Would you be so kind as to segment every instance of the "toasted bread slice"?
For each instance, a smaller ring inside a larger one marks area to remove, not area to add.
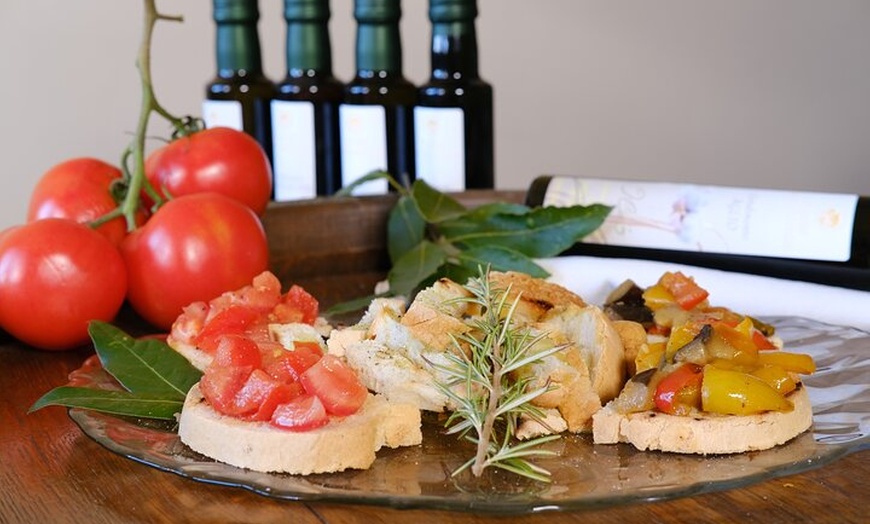
[[[218,414],[205,399],[196,384],[188,393],[180,416],[178,433],[182,442],[195,451],[224,463],[261,472],[278,472],[302,475],[368,468],[376,458],[376,452],[384,446],[393,448],[420,444],[422,440],[420,411],[412,405],[392,403],[380,396],[370,395],[360,410],[353,415],[332,419],[325,427],[303,432],[295,432],[277,428],[266,422],[252,422]]]
[[[535,404],[547,411],[547,421],[524,420],[518,434],[527,436],[568,430],[576,432],[591,430],[591,415],[619,393],[625,379],[624,351],[620,337],[600,308],[586,304],[579,296],[556,284],[524,274],[492,272],[490,278],[494,287],[509,290],[508,301],[519,298],[514,318],[516,325],[527,327],[536,333],[546,333],[551,345],[566,345],[562,351],[544,358],[518,373],[532,379],[531,387],[552,387],[549,391],[535,400]],[[448,411],[456,407],[435,382],[446,382],[436,364],[447,364],[449,352],[457,350],[457,341],[472,329],[469,319],[479,313],[471,302],[461,299],[469,296],[469,290],[448,279],[441,279],[419,293],[406,311],[374,302],[358,325],[333,332],[328,343],[331,353],[342,355],[368,388],[393,400],[413,403],[421,409],[432,411]],[[455,392],[464,395],[460,383]]]
[[[796,437],[810,428],[812,424],[812,408],[806,388],[801,387],[786,397],[795,405],[791,412],[770,412],[753,415],[723,415],[703,414],[696,416],[679,416],[650,411],[627,414],[618,413],[610,403],[593,415],[593,439],[596,444],[630,443],[639,450],[652,450],[688,454],[727,454],[768,449],[784,443]]]

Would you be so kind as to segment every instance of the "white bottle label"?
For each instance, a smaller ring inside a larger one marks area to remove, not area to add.
[[[363,105],[341,104],[339,108],[340,144],[342,179],[342,186],[344,187],[375,170],[387,171],[388,162],[386,116],[385,107],[375,105]],[[353,195],[374,195],[388,193],[388,184],[386,180],[381,179],[364,184],[353,191]]]
[[[278,201],[309,199],[317,196],[316,157],[314,103],[307,101],[292,101],[272,100],[271,106],[273,153],[274,199]]]
[[[548,185],[543,204],[559,206],[600,203],[615,206],[602,227],[583,240],[593,243],[646,248],[847,262],[851,255],[851,243],[858,195],[754,189],[668,183],[642,182],[566,177],[553,177]]]
[[[238,130],[243,130],[243,116],[241,103],[237,101],[227,100],[204,100],[202,107],[203,118],[206,128],[223,127],[227,127]]]
[[[416,177],[425,181],[442,192],[460,192],[465,190],[465,150],[464,111],[460,108],[415,107],[414,111],[415,131]]]

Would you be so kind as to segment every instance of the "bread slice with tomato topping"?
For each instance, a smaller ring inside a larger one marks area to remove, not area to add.
[[[252,422],[220,414],[210,406],[197,384],[188,394],[179,419],[178,433],[183,443],[195,451],[218,461],[238,467],[264,472],[276,472],[300,475],[337,472],[349,469],[366,469],[375,461],[377,451],[384,447],[393,448],[420,444],[422,439],[420,412],[415,406],[388,402],[384,397],[370,394],[361,408],[350,416],[333,418],[324,426],[306,431],[295,432],[277,428],[268,422]]]
[[[326,473],[370,466],[379,448],[418,445],[422,440],[420,411],[414,405],[392,401],[370,393],[341,358],[328,354],[318,322],[318,303],[312,296],[296,285],[282,295],[280,283],[270,272],[256,276],[251,284],[208,301],[189,305],[175,322],[168,343],[203,371],[202,378],[188,393],[179,418],[179,437],[189,448],[221,462],[258,471],[298,474]]]

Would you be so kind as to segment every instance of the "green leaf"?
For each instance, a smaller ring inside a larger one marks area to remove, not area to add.
[[[48,406],[61,406],[94,410],[116,415],[134,416],[138,417],[174,420],[175,414],[181,411],[183,401],[149,396],[120,391],[113,391],[79,387],[63,386],[51,390],[35,402],[29,411],[29,413]]]
[[[595,204],[588,206],[557,207],[551,206],[532,209],[528,214],[504,213],[491,213],[487,210],[479,212],[472,211],[464,216],[439,224],[440,232],[448,241],[466,248],[471,248],[496,245],[514,250],[533,258],[540,258],[558,255],[595,230],[603,223],[611,208],[600,204]]]
[[[545,278],[550,275],[546,270],[537,264],[529,257],[519,252],[506,247],[494,245],[476,247],[460,252],[457,258],[461,261],[461,265],[476,274],[480,272],[478,268],[487,266],[496,271],[514,271],[523,272],[538,278]]]
[[[448,220],[458,218],[468,211],[461,203],[449,196],[435,189],[423,180],[419,179],[412,184],[412,196],[418,207],[421,214],[427,222],[436,224]]]
[[[488,219],[488,217],[499,214],[506,214],[523,215],[529,213],[532,209],[525,205],[521,204],[505,202],[491,202],[477,207],[467,213],[473,218],[480,221]]]
[[[367,308],[375,298],[384,295],[368,295],[336,304],[327,309],[324,313],[328,316],[338,316],[363,310]]]
[[[388,252],[391,262],[394,263],[406,253],[415,247],[424,240],[426,231],[426,223],[413,199],[409,196],[405,195],[399,198],[389,215],[387,227],[388,238]]]
[[[152,395],[167,399],[183,400],[189,390],[201,377],[201,372],[191,365],[187,359],[163,342],[155,339],[137,340],[110,324],[93,320],[89,325],[89,332],[103,367],[130,392],[139,395]]]
[[[447,255],[443,249],[431,241],[423,241],[396,261],[389,273],[390,293],[396,295],[408,295],[421,283],[434,275],[447,259]]]

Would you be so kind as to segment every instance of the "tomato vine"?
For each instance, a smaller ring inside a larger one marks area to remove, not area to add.
[[[158,101],[153,86],[151,71],[151,44],[154,28],[159,20],[178,22],[183,22],[182,16],[164,14],[158,11],[155,0],[144,0],[144,16],[143,33],[135,64],[139,72],[142,92],[140,111],[133,139],[122,153],[121,162],[122,178],[112,190],[119,200],[119,207],[96,220],[91,224],[93,228],[120,216],[124,217],[129,232],[137,227],[137,216],[141,203],[141,195],[143,190],[154,203],[151,211],[155,210],[167,200],[154,188],[145,175],[145,144],[149,122],[153,113],[167,120],[174,128],[173,137],[186,136],[202,129],[202,120],[191,117],[178,117],[172,114]]]

